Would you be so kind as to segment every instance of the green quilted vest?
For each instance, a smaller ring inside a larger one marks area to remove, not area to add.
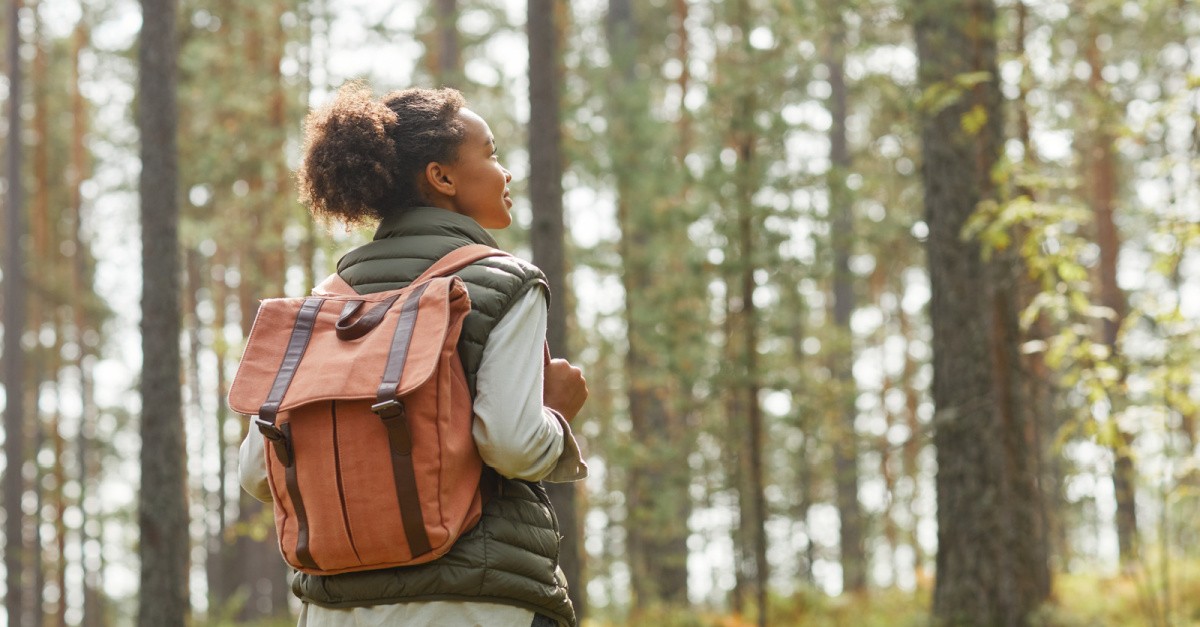
[[[485,505],[479,525],[462,536],[448,554],[433,562],[415,566],[323,576],[295,573],[291,589],[301,600],[324,607],[345,608],[404,602],[443,600],[499,603],[524,607],[574,627],[576,620],[562,572],[558,567],[560,533],[552,505],[540,484],[500,478],[498,494]],[[472,219],[443,209],[420,207],[384,218],[373,241],[347,254],[338,264],[338,274],[361,294],[405,287],[437,259],[459,247],[474,243],[496,246],[494,239]],[[531,288],[548,289],[543,274],[535,266],[515,258],[488,258],[455,273],[465,281],[473,306],[464,323],[459,349],[472,395],[484,347],[491,330],[515,302]]]

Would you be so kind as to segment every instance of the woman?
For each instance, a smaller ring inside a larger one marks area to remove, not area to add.
[[[576,624],[565,581],[557,565],[560,536],[556,518],[539,481],[577,481],[588,473],[569,424],[589,395],[581,371],[564,360],[543,361],[548,301],[547,284],[539,269],[517,258],[494,256],[456,273],[465,281],[473,305],[458,343],[476,414],[472,433],[484,463],[496,471],[496,495],[487,502],[479,525],[462,536],[445,557],[417,566],[325,576],[296,573],[292,590],[304,603],[299,624],[308,627],[352,625],[467,625],[510,626]],[[511,222],[510,174],[498,161],[495,141],[485,120],[468,109],[457,90],[408,89],[377,99],[361,84],[348,84],[330,105],[310,114],[306,122],[305,154],[299,173],[300,196],[316,217],[354,225],[377,224],[375,240],[349,253],[338,262],[338,274],[361,294],[403,288],[443,255],[465,244],[497,245],[485,229],[505,229]],[[253,429],[241,446],[240,472],[243,488],[260,500],[270,501],[262,439]]]

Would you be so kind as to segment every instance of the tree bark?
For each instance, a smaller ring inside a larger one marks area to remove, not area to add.
[[[684,256],[673,246],[668,221],[674,208],[663,202],[667,181],[653,178],[648,169],[657,158],[671,159],[674,155],[655,143],[662,136],[650,113],[651,92],[635,76],[639,64],[645,63],[644,37],[636,11],[644,7],[625,0],[610,0],[606,17],[606,41],[615,71],[611,74],[606,108],[616,187],[617,219],[621,234],[618,246],[622,267],[627,347],[624,360],[629,416],[632,430],[631,457],[626,500],[626,536],[634,609],[639,611],[662,604],[687,605],[687,540],[692,506],[688,490],[690,475],[686,460],[692,444],[672,389],[683,373],[669,368],[670,353],[680,329],[664,329],[663,318],[674,304],[660,300],[681,277],[670,274]]]
[[[27,553],[22,539],[25,519],[21,503],[25,488],[22,472],[25,462],[24,354],[21,341],[25,328],[26,291],[21,241],[24,231],[21,171],[21,131],[24,127],[21,119],[22,75],[19,49],[22,39],[20,29],[21,0],[10,0],[8,7],[7,25],[8,117],[6,179],[7,187],[6,210],[4,284],[4,323],[5,455],[6,463],[4,481],[6,598],[5,605],[9,625],[23,627],[29,624],[26,620],[22,578]]]
[[[745,480],[740,486],[741,524],[746,534],[749,574],[752,578],[758,626],[767,625],[769,569],[765,528],[767,516],[763,453],[765,434],[764,419],[759,397],[762,386],[759,369],[759,313],[754,300],[757,285],[756,274],[759,264],[761,218],[755,204],[758,132],[755,120],[758,109],[755,87],[747,81],[739,81],[733,98],[729,143],[737,155],[733,173],[732,228],[728,236],[736,245],[729,258],[734,280],[727,288],[734,297],[732,334],[736,337],[738,350],[735,364],[736,380],[733,393],[740,397],[742,415],[730,415],[731,421],[745,420],[733,428],[744,427],[746,432],[740,456]],[[738,72],[749,73],[754,64],[754,53],[749,43],[750,9],[746,0],[738,0],[731,9],[731,25],[737,34],[738,42],[732,66]]]
[[[549,0],[530,0],[528,4],[528,21],[530,100],[529,148],[530,162],[530,195],[533,211],[531,242],[534,262],[545,274],[555,297],[548,319],[547,340],[555,357],[568,358],[570,354],[567,319],[571,304],[564,250],[565,246],[562,188],[563,156],[561,130],[561,55],[559,3]],[[560,564],[569,585],[570,598],[580,619],[586,614],[586,583],[584,567],[583,526],[575,483],[547,484],[547,490],[556,510],[563,536],[560,552]],[[438,5],[450,4],[453,9],[454,2],[443,0]]]
[[[866,560],[863,535],[863,518],[858,496],[858,440],[855,424],[857,416],[857,386],[853,375],[854,351],[850,320],[855,307],[854,280],[848,264],[854,239],[853,216],[853,199],[846,182],[851,166],[846,127],[848,113],[846,76],[844,67],[846,27],[839,7],[829,11],[832,22],[827,60],[831,93],[829,105],[832,121],[830,132],[830,168],[828,177],[831,222],[830,232],[834,265],[832,290],[833,318],[838,332],[836,344],[831,352],[832,368],[838,389],[840,420],[834,432],[833,450],[837,508],[839,513],[841,558],[844,591],[859,592],[866,588]]]
[[[1120,237],[1114,218],[1118,192],[1117,163],[1107,86],[1102,76],[1103,61],[1093,28],[1085,45],[1085,53],[1090,70],[1088,85],[1095,113],[1088,153],[1084,160],[1088,170],[1087,200],[1092,207],[1100,256],[1097,272],[1101,304],[1111,310],[1112,315],[1101,322],[1101,341],[1109,350],[1109,360],[1121,373],[1121,384],[1112,394],[1113,420],[1124,410],[1124,380],[1125,370],[1119,346],[1119,332],[1128,310],[1124,294],[1117,282],[1117,268],[1120,249]],[[1132,453],[1133,436],[1118,425],[1114,430],[1116,441],[1108,443],[1114,457],[1113,482],[1116,505],[1116,524],[1121,565],[1128,568],[1139,559],[1136,502],[1136,475]]]
[[[462,67],[458,25],[458,0],[436,0],[437,45],[436,64],[436,76],[441,85],[449,87],[462,87]],[[551,10],[551,3],[541,3],[544,10]],[[530,25],[533,20],[532,2],[530,8]],[[531,57],[531,64],[535,62]]]
[[[759,627],[767,625],[767,596],[769,576],[765,527],[767,515],[763,461],[764,435],[764,421],[758,396],[761,390],[758,361],[758,312],[754,302],[756,262],[754,252],[756,248],[754,235],[757,221],[754,216],[753,191],[749,178],[755,155],[754,145],[757,140],[751,128],[754,107],[752,94],[739,96],[740,103],[735,118],[738,157],[737,166],[737,223],[740,300],[740,331],[743,335],[739,369],[742,379],[737,393],[743,396],[747,434],[744,461],[746,468],[745,500],[749,522],[748,529],[753,559],[753,576]]]
[[[141,566],[138,624],[143,627],[183,625],[189,613],[187,582],[189,546],[185,472],[185,446],[180,388],[180,333],[181,329],[178,224],[177,108],[176,87],[177,38],[175,0],[142,0],[143,20],[138,50],[139,82],[138,120],[142,168],[140,179],[143,281],[142,308],[142,352],[141,487],[138,506]]]
[[[1012,265],[1003,259],[984,262],[978,242],[962,238],[962,228],[980,201],[992,196],[991,170],[1001,154],[1002,132],[995,35],[995,8],[991,0],[973,0],[960,10],[950,10],[939,0],[916,1],[913,14],[919,58],[919,81],[922,89],[939,88],[961,89],[958,99],[941,108],[924,110],[921,128],[926,215],[929,231],[927,250],[932,292],[930,311],[933,334],[935,441],[937,449],[938,554],[933,613],[938,624],[1027,625],[1032,611],[1047,597],[1049,577],[1041,536],[1044,530],[1038,514],[1040,495],[1030,451],[1030,419],[1022,397]],[[972,88],[956,88],[955,79],[972,72],[987,72],[989,77]]]

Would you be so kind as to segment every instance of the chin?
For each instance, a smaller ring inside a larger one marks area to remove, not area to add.
[[[511,216],[507,215],[503,218],[498,218],[486,224],[482,225],[484,228],[496,230],[504,229],[511,225],[512,221]]]

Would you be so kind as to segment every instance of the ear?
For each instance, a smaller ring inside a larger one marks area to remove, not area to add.
[[[451,197],[455,196],[456,190],[452,169],[446,165],[438,162],[431,162],[426,165],[425,172],[425,176],[426,182],[432,190],[443,195]]]

